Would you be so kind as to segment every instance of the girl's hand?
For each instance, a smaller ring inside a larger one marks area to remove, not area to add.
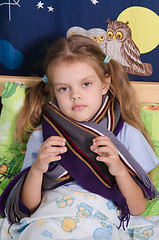
[[[108,167],[110,173],[114,176],[119,176],[125,174],[126,169],[122,162],[120,160],[117,149],[116,148],[109,138],[105,136],[100,136],[93,139],[93,144],[90,148],[92,151],[98,154],[97,158],[97,161],[101,161],[105,163]]]
[[[67,149],[65,145],[66,140],[63,138],[59,136],[53,136],[49,138],[44,142],[43,142],[40,148],[36,159],[32,166],[32,170],[38,172],[39,174],[39,172],[43,174],[44,173],[48,170],[48,166],[50,162],[57,161],[61,159],[61,156],[58,155],[64,153],[68,150]]]
[[[117,149],[116,148],[109,138],[105,136],[99,136],[93,140],[93,144],[90,148],[92,151],[98,154],[97,159],[97,161],[101,161],[107,164],[110,173],[115,176],[118,187],[122,194],[125,198],[129,208],[131,214],[134,215],[139,215],[145,211],[146,207],[147,201],[143,194],[142,190],[140,188],[132,178],[124,165],[120,160]]]

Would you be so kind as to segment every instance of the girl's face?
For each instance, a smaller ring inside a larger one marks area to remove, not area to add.
[[[101,82],[101,81],[93,68],[88,64],[84,62],[76,62],[72,63],[62,63],[56,66],[51,74],[54,80],[54,86],[55,96],[59,107],[62,113],[63,113],[70,118],[76,121],[89,121],[97,112],[101,106],[102,102],[102,95],[106,94],[108,90],[110,83],[110,76],[105,82]]]

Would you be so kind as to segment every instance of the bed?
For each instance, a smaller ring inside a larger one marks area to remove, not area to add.
[[[78,214],[82,214],[85,210],[85,218],[88,218],[88,225],[85,229],[89,229],[90,220],[89,215],[92,216],[96,229],[94,232],[92,239],[104,240],[111,239],[115,240],[123,239],[125,240],[130,239],[147,239],[152,240],[159,239],[159,202],[155,200],[148,202],[147,209],[143,215],[138,217],[131,217],[129,227],[124,230],[121,228],[117,229],[118,222],[114,226],[113,217],[117,211],[109,201],[106,203],[108,207],[106,212],[102,213],[102,209],[98,206],[98,211],[94,212],[87,206],[88,202],[84,203],[80,203],[80,198],[84,196],[84,199],[89,198],[89,201],[94,201],[93,196],[78,191],[74,192],[70,190],[70,196],[59,191],[57,194],[55,201],[58,206],[58,210],[60,207],[63,213],[65,205],[70,208],[75,200],[78,207]],[[9,182],[20,170],[24,157],[26,146],[22,145],[20,146],[15,144],[13,137],[15,119],[24,99],[25,93],[25,89],[27,86],[31,86],[42,79],[38,77],[0,76],[0,96],[2,96],[2,108],[0,120],[0,194],[2,193],[5,187]],[[150,134],[154,145],[157,156],[159,157],[159,129],[158,125],[159,115],[159,82],[131,82],[136,92],[138,100],[141,105],[141,113],[144,123]],[[61,221],[61,227],[65,236],[58,239],[70,239],[69,233],[73,234],[74,230],[78,231],[78,222],[77,215],[71,216],[67,214]],[[36,221],[35,226],[38,232],[40,226],[43,232],[40,239],[56,239],[48,230],[44,228],[45,224],[45,217],[41,219],[35,213],[32,222]],[[0,221],[0,239],[10,240],[11,238],[8,230],[8,226],[6,220],[2,218]],[[159,170],[158,166],[150,174],[154,184],[159,191]],[[19,226],[19,232],[23,230],[29,223],[30,219],[24,219]],[[12,123],[10,127],[5,123],[6,119],[9,119]],[[25,238],[21,237],[16,239],[29,239],[29,236],[25,235]],[[13,102],[16,103],[16,107],[13,112]],[[44,196],[43,203],[44,204],[46,200],[48,196]],[[5,133],[4,130],[7,127],[9,133]],[[71,239],[77,239],[71,237]],[[80,239],[85,239],[81,237]]]

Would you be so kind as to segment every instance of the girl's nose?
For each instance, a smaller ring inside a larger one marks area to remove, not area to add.
[[[81,98],[81,94],[78,92],[73,92],[71,96],[71,100],[74,101],[80,100]]]

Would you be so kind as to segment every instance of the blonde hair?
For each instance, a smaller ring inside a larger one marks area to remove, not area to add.
[[[113,98],[117,98],[120,104],[121,108],[121,113],[123,120],[131,125],[141,131],[149,142],[151,144],[146,130],[142,122],[140,115],[140,109],[135,94],[133,87],[132,87],[127,74],[123,66],[116,61],[111,59],[108,64],[104,63],[104,60],[106,56],[97,43],[87,37],[76,35],[69,38],[62,38],[55,42],[48,52],[46,56],[45,62],[44,66],[46,74],[48,78],[48,85],[46,86],[42,81],[36,85],[27,89],[26,94],[24,105],[19,114],[17,121],[17,127],[16,136],[19,141],[24,137],[26,133],[29,134],[34,131],[37,126],[41,123],[43,111],[44,104],[48,101],[48,97],[52,102],[55,97],[54,94],[53,80],[53,76],[50,76],[50,72],[53,73],[55,67],[59,64],[64,62],[71,63],[77,61],[85,62],[89,64],[93,67],[101,81],[105,81],[105,75],[107,74],[111,75],[111,85],[109,89],[108,94]]]

